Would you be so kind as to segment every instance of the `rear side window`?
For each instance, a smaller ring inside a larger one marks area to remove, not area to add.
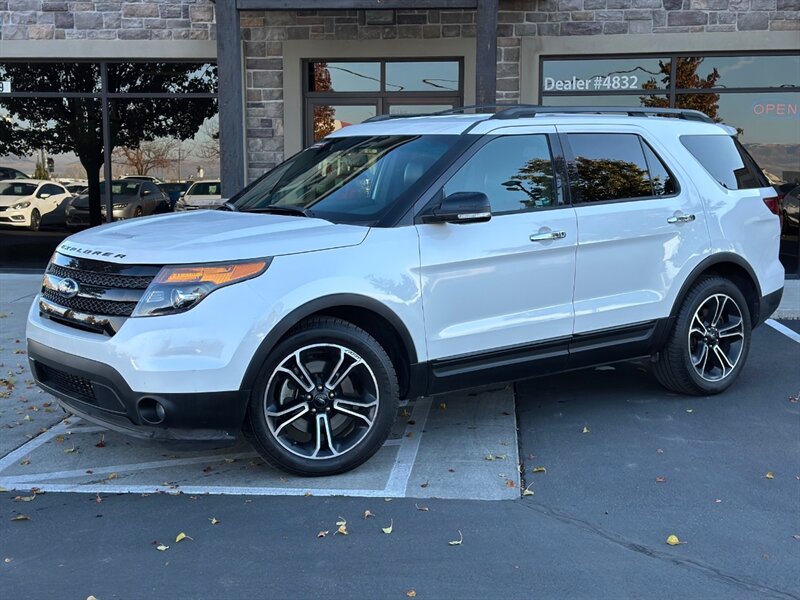
[[[635,134],[586,133],[582,134],[567,134],[566,138],[572,155],[569,166],[570,185],[575,203],[597,202],[647,198],[671,195],[677,192],[677,185],[673,176],[655,152]]]
[[[687,135],[680,138],[681,142],[715,180],[724,187],[731,190],[750,189],[762,188],[771,185],[753,159],[735,138],[723,135]]]

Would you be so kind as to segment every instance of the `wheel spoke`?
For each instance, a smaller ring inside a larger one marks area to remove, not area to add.
[[[310,411],[308,403],[304,402],[280,411],[266,411],[266,416],[274,418],[279,418],[298,410],[298,408],[302,410],[295,415],[287,419],[276,428],[275,433],[277,436],[287,426]]]
[[[323,433],[326,440],[326,444],[333,456],[338,456],[340,453],[333,448],[332,439],[333,436],[330,427],[330,421],[326,413],[316,415],[315,424],[315,433],[316,437],[315,448],[311,458],[317,458],[322,448],[322,443]]]
[[[707,329],[705,325],[702,321],[699,316],[699,310],[694,316],[690,330],[690,334],[694,332],[698,332],[702,335],[707,335]],[[696,327],[699,326],[699,329]]]
[[[365,363],[360,359],[357,359],[351,364],[342,372],[336,377],[336,369],[331,375],[325,385],[330,389],[336,389],[352,370],[357,366]]]
[[[284,361],[276,370],[290,376],[301,388],[307,392],[311,392],[314,388],[313,380],[303,365],[300,359],[300,351],[297,351]],[[306,381],[304,383],[290,367],[283,366],[292,359],[293,359],[298,371],[302,374]]]
[[[732,323],[723,327],[718,329],[718,335],[720,339],[724,338],[733,337],[743,337],[743,319],[739,318],[739,319]]]
[[[343,407],[342,404],[349,404],[349,403],[340,401],[336,401],[333,406],[334,410],[363,420],[369,427],[373,424],[373,420],[363,414]]]
[[[711,321],[711,326],[715,328],[722,317],[724,312],[724,308],[728,300],[728,296],[722,296],[723,299],[720,302],[720,296],[716,295],[714,298],[717,304],[713,317]]]
[[[703,372],[705,368],[705,364],[707,360],[709,351],[709,346],[703,342],[702,345],[702,351],[700,355],[696,361],[692,358],[692,363],[696,368],[700,366],[701,362],[704,366],[699,371]]]
[[[733,369],[734,365],[729,359],[725,353],[720,346],[714,346],[713,350],[716,357],[721,367],[723,372],[722,376],[723,378]]]

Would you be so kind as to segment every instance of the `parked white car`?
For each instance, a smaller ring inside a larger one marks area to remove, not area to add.
[[[233,441],[242,429],[260,454],[274,466],[302,475],[329,475],[354,468],[374,454],[388,437],[400,400],[636,358],[648,358],[660,384],[678,393],[702,396],[724,392],[743,371],[753,330],[776,309],[783,293],[784,271],[778,259],[780,231],[773,189],[731,129],[695,111],[619,108],[601,110],[518,106],[492,114],[462,114],[377,120],[341,129],[268,172],[216,210],[167,215],[112,224],[72,236],[57,247],[27,321],[28,354],[36,382],[71,412],[115,429],[143,437]]]
[[[201,209],[211,209],[219,207],[222,203],[221,194],[221,182],[218,180],[199,180],[192,183],[191,185],[185,192],[181,192],[180,196],[174,207],[174,211],[183,211]]]
[[[17,227],[25,227],[33,231],[38,231],[42,225],[59,226],[64,226],[66,203],[73,197],[62,185],[46,180],[22,179],[0,181],[0,225],[9,225]]]

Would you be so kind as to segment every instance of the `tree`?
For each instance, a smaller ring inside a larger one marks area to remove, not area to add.
[[[220,155],[219,136],[219,126],[218,122],[207,121],[200,130],[200,138],[195,147],[195,154],[200,158],[211,160],[219,159]]]
[[[321,139],[335,130],[335,109],[329,105],[315,105],[313,113],[313,133],[315,141]],[[332,85],[330,73],[326,63],[315,63],[314,68],[314,91],[327,91],[331,90]]]
[[[216,88],[216,67],[169,63],[119,63],[108,66],[109,91],[130,93],[132,97],[110,100],[110,147],[138,148],[141,143],[167,137],[183,140],[193,137],[203,122],[217,112],[217,98],[183,97],[177,95],[195,92],[214,92]],[[100,171],[103,165],[104,148],[101,102],[95,98],[25,98],[12,96],[0,97],[0,111],[7,113],[5,126],[0,126],[0,153],[24,157],[43,148],[51,154],[75,153],[86,171],[89,190],[91,224],[101,223]],[[99,65],[94,63],[6,63],[0,67],[0,79],[12,80],[15,91],[49,91],[97,91],[99,84]],[[152,98],[134,97],[136,93],[170,93],[168,97]]]
[[[673,61],[659,62],[659,70],[662,74],[661,83],[668,89],[671,83],[672,71],[672,66],[677,64],[675,84],[677,89],[711,89],[715,87],[720,76],[715,67],[705,78],[696,73],[704,61],[704,57],[679,57]],[[719,94],[709,93],[677,94],[675,107],[696,110],[704,113],[717,122],[721,121],[718,112]],[[669,106],[669,99],[658,96],[644,96],[639,98],[643,106],[650,107],[665,108]],[[641,86],[646,90],[655,90],[659,88],[655,78],[652,78]]]
[[[40,160],[37,159],[35,169],[33,176],[34,179],[43,180],[49,180],[49,174],[47,170]]]
[[[175,153],[179,147],[181,142],[172,138],[161,138],[157,140],[141,142],[137,148],[130,148],[126,146],[115,149],[113,159],[115,163],[128,166],[133,170],[135,175],[148,175],[152,169],[165,169],[171,166],[174,160]]]
[[[604,159],[591,159],[578,156],[571,171],[570,178],[572,190],[576,192],[581,201],[594,201],[621,198],[631,198],[652,196],[653,192],[647,171],[639,168],[635,163],[620,160]]]

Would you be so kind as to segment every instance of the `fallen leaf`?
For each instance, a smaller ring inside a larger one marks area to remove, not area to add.
[[[29,496],[17,496],[13,498],[14,501],[19,502],[28,502],[32,501],[36,498],[36,494],[34,493],[33,495]]]
[[[187,535],[183,532],[180,532],[176,537],[175,542],[178,543],[185,539],[187,539],[193,541],[193,538]]]
[[[494,461],[495,459],[494,455],[492,454],[488,454],[485,456],[485,460],[490,461]]]
[[[337,531],[334,533],[337,533],[343,535],[349,535],[348,531],[347,530],[347,523],[345,519],[341,517],[338,518],[341,519],[335,523],[338,527]]]
[[[681,544],[685,544],[686,542],[681,541],[676,535],[672,534],[671,533],[666,540],[667,545],[675,546]]]
[[[507,479],[506,482],[506,487],[509,488],[514,488],[516,487],[516,483],[511,479]]]
[[[443,402],[439,404],[439,409],[442,410],[446,410],[447,408],[447,407],[446,403]]]
[[[429,481],[427,481],[421,484],[420,485],[421,488],[427,488],[429,485]]]
[[[166,551],[170,547],[163,544],[160,544],[155,548],[159,551]]]
[[[58,443],[62,443],[66,440],[65,439],[63,435],[58,435],[55,437],[55,441]]]
[[[25,421],[32,421],[32,417],[31,419],[30,415],[25,415],[22,420]]]
[[[406,418],[411,416],[411,414],[407,409],[403,409],[400,415],[402,417]]]
[[[412,588],[406,592],[407,597],[412,598],[416,597],[417,593],[416,593],[415,589]]]
[[[88,596],[86,600],[97,600],[97,598],[95,596],[91,595],[89,596]]]
[[[22,514],[18,514],[16,515],[9,520],[14,521],[28,521],[32,519],[27,515],[23,514]]]
[[[95,502],[98,503],[102,503],[103,501],[103,500],[99,494],[98,492],[96,495]]]
[[[764,477],[767,479],[774,479],[774,473],[770,471],[768,471],[765,475]]]
[[[118,478],[118,474],[116,472],[112,472],[106,479],[107,480],[113,480]]]
[[[582,433],[587,434],[585,433],[590,433],[589,427],[588,426],[584,426],[582,430]]]
[[[304,493],[305,498],[306,497],[310,497],[314,495],[313,494],[311,491],[308,491]]]
[[[715,503],[722,503],[722,500],[720,499],[715,499]]]
[[[390,520],[390,525],[387,527],[383,527],[382,530],[387,535],[392,533],[393,531],[393,520],[394,519]]]
[[[103,433],[101,436],[101,439],[95,446],[99,448],[105,448],[104,435]]]
[[[365,510],[363,514],[363,519],[367,519],[370,517],[374,517],[374,514],[369,510]]]
[[[30,464],[31,461],[30,458],[26,458],[19,462],[20,466],[25,466]]]
[[[693,409],[686,409],[686,412],[689,413],[693,413]]]
[[[326,537],[329,533],[329,530],[324,530],[326,531],[321,531],[317,534],[317,538],[322,538]]]
[[[429,510],[430,509],[426,506],[421,506],[417,504],[415,504],[415,508],[419,511],[424,512],[428,512]]]
[[[77,448],[75,446],[68,448],[64,449],[63,453],[72,453],[76,452]]]
[[[537,466],[532,469],[532,473],[545,473],[547,472],[545,467],[543,466]]]
[[[793,538],[794,539],[800,541],[800,535],[796,534],[792,536]]]
[[[462,531],[458,530],[459,535],[459,539],[457,540],[453,540],[448,542],[448,545],[453,546],[462,545],[463,541],[463,536]]]
[[[1,486],[0,487],[0,493],[5,492],[9,491],[8,490],[8,489]]]
[[[220,523],[220,521],[214,517],[208,519],[210,521],[212,525],[216,525]]]
[[[658,483],[665,483],[666,481],[666,477],[662,476],[657,476],[654,480]]]
[[[234,463],[235,461],[235,459],[233,458],[225,458],[224,461],[226,463]]]
[[[657,453],[662,454],[664,453],[664,450],[660,448],[659,447],[656,451]]]
[[[13,560],[13,558],[11,557],[8,557],[4,558],[4,563],[7,564],[11,563]]]
[[[525,496],[530,496],[534,495],[534,493],[531,489],[530,491],[530,486],[533,484],[530,484],[524,489],[522,495]]]

